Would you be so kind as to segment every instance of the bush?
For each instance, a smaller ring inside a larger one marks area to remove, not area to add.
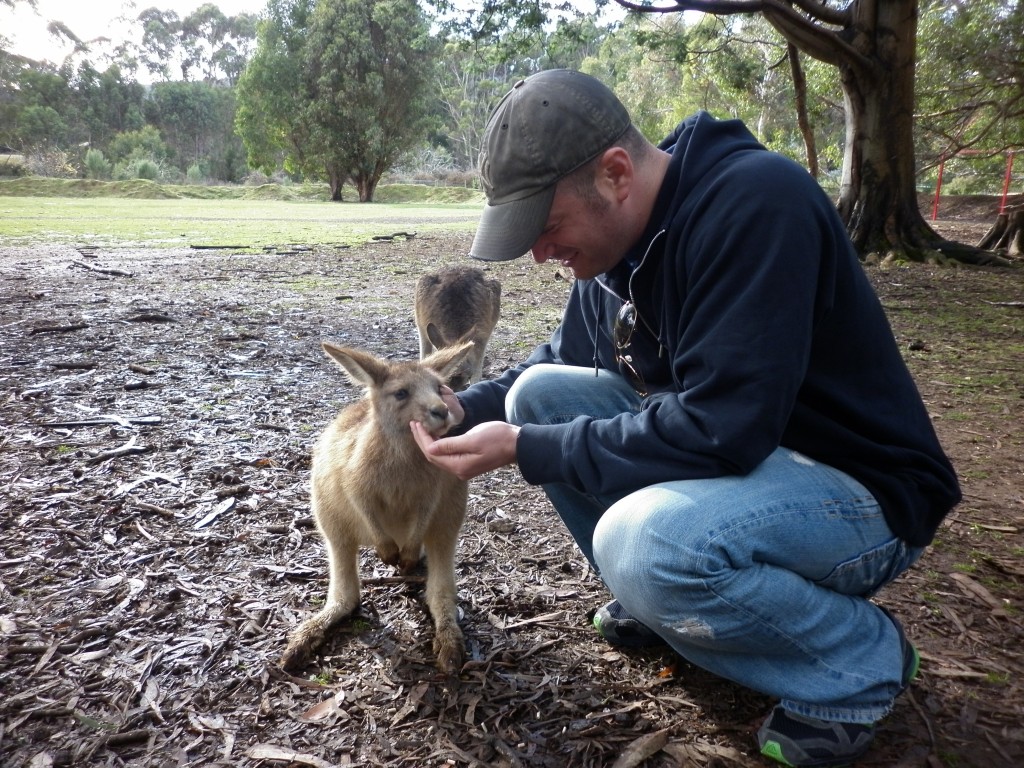
[[[89,149],[85,155],[85,177],[89,179],[106,179],[110,177],[112,170],[112,165],[104,156],[103,152],[97,149]]]
[[[143,179],[152,181],[156,181],[160,176],[160,166],[154,161],[150,159],[142,159],[135,162],[134,174],[135,178]]]
[[[193,164],[188,167],[186,174],[186,179],[189,184],[198,185],[203,183],[205,179],[205,175],[202,167],[198,164]]]
[[[69,153],[57,148],[51,147],[32,152],[26,158],[25,167],[29,175],[62,178],[76,178],[79,174],[73,164]]]
[[[0,153],[0,177],[18,177],[26,175],[25,157],[19,154]]]

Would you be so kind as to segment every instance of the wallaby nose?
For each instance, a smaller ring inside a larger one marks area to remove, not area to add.
[[[442,404],[443,405],[432,407],[430,410],[431,415],[438,419],[439,421],[444,422],[448,419],[449,410],[446,405]]]

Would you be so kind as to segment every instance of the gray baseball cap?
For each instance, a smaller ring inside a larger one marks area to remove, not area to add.
[[[631,123],[628,111],[610,89],[594,77],[573,70],[555,69],[537,73],[517,82],[498,104],[487,122],[479,162],[479,169],[487,199],[470,253],[473,258],[488,261],[510,260],[525,254],[542,233],[548,218],[557,182],[597,156],[621,138]]]

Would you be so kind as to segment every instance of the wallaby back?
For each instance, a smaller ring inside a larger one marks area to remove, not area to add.
[[[415,294],[415,315],[420,341],[420,359],[424,359],[434,351],[468,340],[475,342],[475,348],[466,358],[463,366],[452,379],[450,385],[457,391],[481,379],[486,347],[500,316],[501,285],[498,280],[487,278],[481,269],[466,265],[454,265],[422,276],[417,282]]]

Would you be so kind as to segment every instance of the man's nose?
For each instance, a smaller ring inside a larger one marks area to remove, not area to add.
[[[531,252],[534,261],[539,264],[543,264],[552,257],[552,249],[549,245],[545,244],[543,238],[534,243]]]

